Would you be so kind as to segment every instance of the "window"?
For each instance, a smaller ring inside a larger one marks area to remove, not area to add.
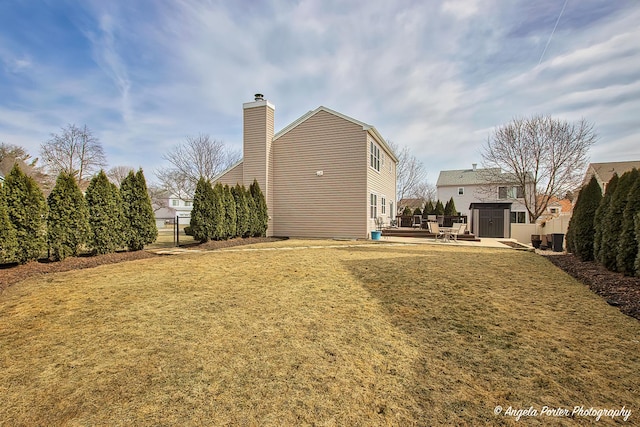
[[[381,214],[386,214],[386,199],[383,195],[381,198]]]
[[[498,189],[498,199],[507,199],[524,198],[524,192],[522,187],[520,186],[506,187],[508,186],[499,186]]]
[[[503,186],[499,187],[498,188],[498,199],[506,199],[507,197],[507,192],[508,188]]]
[[[370,218],[375,219],[377,218],[377,195],[372,193],[370,195]]]
[[[175,199],[173,199],[172,202],[172,206],[179,206],[179,200]]]
[[[526,212],[516,212],[512,211],[510,215],[511,216],[510,221],[512,223],[526,223]]]
[[[380,148],[372,141],[370,141],[370,166],[379,172],[380,170]]]
[[[192,206],[192,201],[185,201],[185,206],[188,207]]]
[[[458,195],[464,195],[464,189],[463,187],[459,187],[458,190]]]

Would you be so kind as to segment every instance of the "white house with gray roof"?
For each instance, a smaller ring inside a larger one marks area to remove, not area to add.
[[[456,207],[460,214],[467,216],[471,231],[478,237],[510,237],[510,223],[529,223],[527,212],[525,207],[522,189],[513,179],[509,179],[509,175],[497,169],[482,169],[473,164],[471,169],[441,171],[436,184],[437,190],[437,198],[444,203],[453,198]],[[526,193],[533,194],[533,188]]]

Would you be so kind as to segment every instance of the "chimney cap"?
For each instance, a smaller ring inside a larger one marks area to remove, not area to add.
[[[472,167],[474,171],[475,171],[477,167],[477,163],[472,163]]]
[[[255,101],[260,101],[264,99],[264,95],[260,93],[257,93],[253,96],[255,97]]]

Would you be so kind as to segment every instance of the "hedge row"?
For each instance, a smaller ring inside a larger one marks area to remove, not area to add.
[[[249,190],[238,184],[234,187],[217,183],[213,186],[205,178],[200,178],[197,184],[191,214],[191,219],[188,234],[192,235],[194,239],[203,242],[211,240],[224,240],[236,237],[256,237],[265,236],[268,224],[268,212],[265,198],[256,180],[250,185]]]
[[[603,197],[595,177],[580,191],[569,226],[567,233],[567,249],[585,261],[595,260],[602,264],[609,270],[619,272],[629,276],[634,275],[640,276],[640,254],[639,250],[640,232],[640,172],[635,168],[619,177],[615,174],[607,185],[605,193]]]
[[[157,229],[142,169],[135,173],[131,172],[122,182],[120,189],[110,182],[103,171],[94,177],[83,195],[72,175],[63,172],[57,178],[55,186],[46,199],[35,181],[23,173],[16,164],[6,178],[0,192],[0,263],[18,262],[22,263],[39,258],[47,248],[53,260],[61,260],[69,256],[76,256],[82,249],[101,254],[113,252],[126,246],[130,250],[141,250],[145,244],[152,243],[157,238]]]

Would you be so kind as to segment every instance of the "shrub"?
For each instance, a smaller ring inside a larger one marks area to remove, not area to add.
[[[266,201],[264,196],[256,179],[254,179],[253,183],[250,185],[249,190],[255,204],[256,214],[255,219],[256,223],[253,236],[258,237],[265,236],[268,225],[268,211]]]
[[[213,235],[213,190],[210,182],[201,177],[196,186],[191,214],[189,230],[194,239],[204,243],[211,239]]]
[[[47,205],[43,194],[35,181],[23,173],[16,164],[5,179],[4,191],[9,219],[16,233],[16,238],[18,242],[18,249],[16,253],[16,260],[21,263],[25,263],[30,260],[36,260],[46,248],[46,225]]]
[[[224,191],[223,186],[217,182],[213,188],[212,205],[212,239],[219,240],[226,239],[227,234],[225,226],[226,214],[224,200]]]
[[[421,216],[422,214],[422,212],[420,208],[415,208],[413,212],[413,215],[417,215]]]
[[[640,212],[636,215],[635,220],[635,233],[637,241],[640,242]],[[635,265],[634,263],[635,275],[639,277],[640,277],[640,250],[639,250],[636,256]]]
[[[617,187],[619,180],[618,175],[614,174],[606,187],[605,193],[596,211],[594,218],[594,226],[595,230],[594,239],[594,259],[602,264],[602,241],[605,225],[605,220],[610,206],[611,198]]]
[[[85,199],[77,184],[73,175],[62,171],[58,176],[54,187],[48,198],[48,210],[47,235],[52,257],[59,261],[69,256],[77,256],[81,246],[87,243],[89,239],[89,213]]]
[[[3,187],[0,186],[0,264],[7,263],[15,261],[18,249],[18,241],[16,236],[16,232],[9,218],[6,200]]]
[[[640,173],[638,173],[634,183],[629,191],[626,205],[623,212],[620,238],[618,245],[616,263],[617,261],[617,271],[629,276],[634,275],[635,269],[635,262],[638,252],[638,242],[635,231],[635,218],[637,213],[640,212]]]
[[[444,206],[440,200],[438,200],[436,204],[434,209],[434,213],[435,215],[439,215],[441,216],[445,214]]]
[[[620,238],[622,230],[622,220],[624,212],[628,199],[629,192],[635,181],[638,176],[637,168],[625,173],[621,176],[615,191],[612,196],[609,208],[606,216],[604,219],[604,223],[600,256],[603,264],[608,270],[617,271],[617,258]]]
[[[582,188],[578,196],[569,225],[567,233],[567,248],[583,261],[589,261],[594,259],[593,243],[595,234],[594,215],[599,206],[602,199],[602,193],[599,184],[594,176],[587,185]]]
[[[449,216],[456,216],[458,213],[452,196],[449,201],[446,204],[444,208],[444,215]]]
[[[126,222],[126,243],[128,248],[133,251],[142,250],[145,244],[154,242],[158,234],[150,198],[147,191],[146,182],[141,168],[135,175],[132,170],[121,184],[120,191],[122,199],[124,215]]]
[[[194,236],[194,234],[192,228],[190,226],[186,226],[185,228],[184,226],[184,233],[189,236]]]
[[[89,237],[89,246],[95,253],[100,254],[112,253],[126,244],[125,239],[125,222],[122,199],[119,191],[115,184],[111,183],[102,169],[90,182],[85,194],[85,199],[88,206],[88,217],[90,230]]]
[[[250,218],[245,187],[238,184],[231,189],[235,201],[236,209],[236,235],[240,237],[248,237],[250,228],[249,223]]]
[[[407,207],[404,208],[402,214],[404,216],[411,216],[412,214],[411,208],[407,206]]]
[[[225,225],[226,235],[228,238],[232,238],[236,237],[237,225],[237,210],[234,196],[233,195],[229,186],[225,185],[223,189],[225,209]]]
[[[424,208],[423,209],[423,218],[427,219],[428,215],[433,215],[434,207],[433,202],[430,200],[428,200],[425,204]]]

